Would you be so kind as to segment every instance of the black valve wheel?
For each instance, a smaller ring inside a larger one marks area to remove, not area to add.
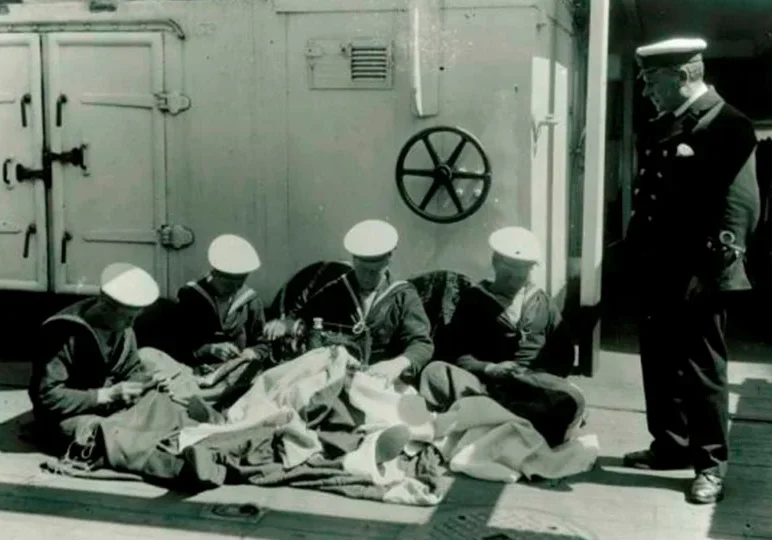
[[[470,133],[458,127],[437,126],[422,130],[410,138],[402,148],[397,159],[396,172],[396,180],[399,193],[406,205],[414,212],[425,219],[437,223],[455,223],[467,218],[479,210],[485,202],[490,192],[492,179],[490,161],[479,140]],[[436,133],[451,133],[461,138],[447,159],[442,160],[428,136]],[[419,142],[423,144],[433,164],[433,168],[427,169],[406,168],[405,161],[412,149]],[[483,171],[472,172],[456,168],[459,157],[468,144],[478,153],[483,164]],[[443,188],[456,208],[456,213],[451,215],[438,215],[427,211],[428,205]],[[474,190],[476,195],[473,202],[465,208],[454,184],[455,179],[476,180],[481,184]],[[411,176],[433,180],[422,199],[418,202],[411,198],[406,187],[406,178]]]

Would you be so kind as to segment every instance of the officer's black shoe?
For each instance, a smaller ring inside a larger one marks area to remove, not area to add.
[[[724,496],[724,482],[722,477],[713,473],[703,472],[697,475],[690,485],[687,494],[687,501],[696,504],[710,504],[720,502]]]
[[[645,450],[629,453],[623,457],[623,465],[627,467],[650,470],[675,470],[691,468],[692,466],[691,460],[685,456],[678,456],[668,455],[656,452],[646,448]]]

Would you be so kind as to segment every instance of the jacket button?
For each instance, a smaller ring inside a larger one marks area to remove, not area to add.
[[[651,200],[656,200],[656,198],[657,198],[655,194],[651,194],[650,197]]]
[[[656,178],[661,178],[663,177],[661,173],[659,172],[657,172],[656,176],[658,177]]]
[[[641,168],[639,172],[639,176],[640,174],[641,176],[645,174],[646,170],[645,168]]]
[[[664,149],[662,153],[663,157],[667,157],[668,153],[668,152],[669,151],[665,150]]]
[[[652,220],[652,216],[647,216],[647,221],[651,222]]]
[[[651,154],[651,150],[650,149],[646,149],[645,151],[645,155],[647,156]]]
[[[640,191],[640,188],[636,188],[633,190],[633,194],[635,195],[638,195]]]

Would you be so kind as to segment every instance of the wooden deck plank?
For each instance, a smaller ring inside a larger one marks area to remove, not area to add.
[[[607,409],[643,412],[645,408],[639,357],[635,354],[617,352],[605,350],[601,353],[598,377],[593,378],[573,377],[574,382],[584,390],[591,406]],[[744,420],[772,422],[772,351],[766,357],[759,350],[753,349],[754,360],[734,360],[730,362],[728,373],[730,386],[729,409],[731,417]],[[767,346],[763,351],[770,351]]]

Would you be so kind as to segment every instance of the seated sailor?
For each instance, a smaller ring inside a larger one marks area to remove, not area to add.
[[[551,446],[559,445],[581,420],[584,412],[584,399],[580,390],[565,379],[573,367],[574,355],[570,335],[562,323],[559,310],[550,297],[530,280],[531,271],[541,258],[539,242],[533,233],[521,227],[506,227],[491,234],[493,280],[485,280],[464,292],[458,302],[449,330],[450,341],[447,350],[452,352],[453,365],[442,361],[431,362],[421,374],[420,389],[428,404],[438,410],[446,410],[458,399],[466,395],[488,395],[519,416],[529,420]]]
[[[310,327],[316,318],[326,331],[351,337],[359,349],[359,359],[369,373],[381,376],[391,382],[415,382],[421,370],[432,357],[434,348],[430,335],[430,323],[416,289],[406,281],[394,280],[389,270],[392,255],[398,243],[398,233],[392,225],[380,220],[367,220],[357,224],[349,230],[344,239],[344,247],[352,255],[353,269],[323,287],[298,310],[295,317]],[[268,322],[266,334],[270,339],[276,339],[285,334],[296,321],[287,319]]]
[[[262,338],[265,321],[264,306],[258,294],[245,283],[249,276],[261,267],[261,262],[256,251],[248,241],[236,235],[226,234],[214,239],[208,248],[208,259],[211,269],[208,274],[197,281],[187,283],[178,291],[178,299],[183,347],[181,361],[193,366],[200,372],[207,372],[227,361],[243,356],[253,359],[267,358],[270,354],[269,344]]]
[[[127,263],[114,263],[105,268],[101,276],[101,291],[98,297],[79,301],[46,320],[42,325],[40,344],[33,359],[32,376],[28,390],[36,423],[46,435],[51,434],[53,449],[58,449],[87,436],[95,422],[112,413],[132,405],[152,383],[139,358],[132,324],[142,309],[154,303],[159,297],[159,288],[154,279],[142,269]]]
[[[164,381],[163,385],[177,401],[185,403],[195,394],[218,407],[226,406],[248,388],[252,379],[264,369],[271,356],[270,343],[263,338],[265,319],[263,303],[257,293],[245,283],[250,274],[259,269],[261,263],[256,251],[248,241],[236,235],[226,234],[214,239],[208,248],[208,261],[212,270],[198,281],[186,283],[178,292],[178,335],[175,358],[156,350],[141,355],[147,370]]]

